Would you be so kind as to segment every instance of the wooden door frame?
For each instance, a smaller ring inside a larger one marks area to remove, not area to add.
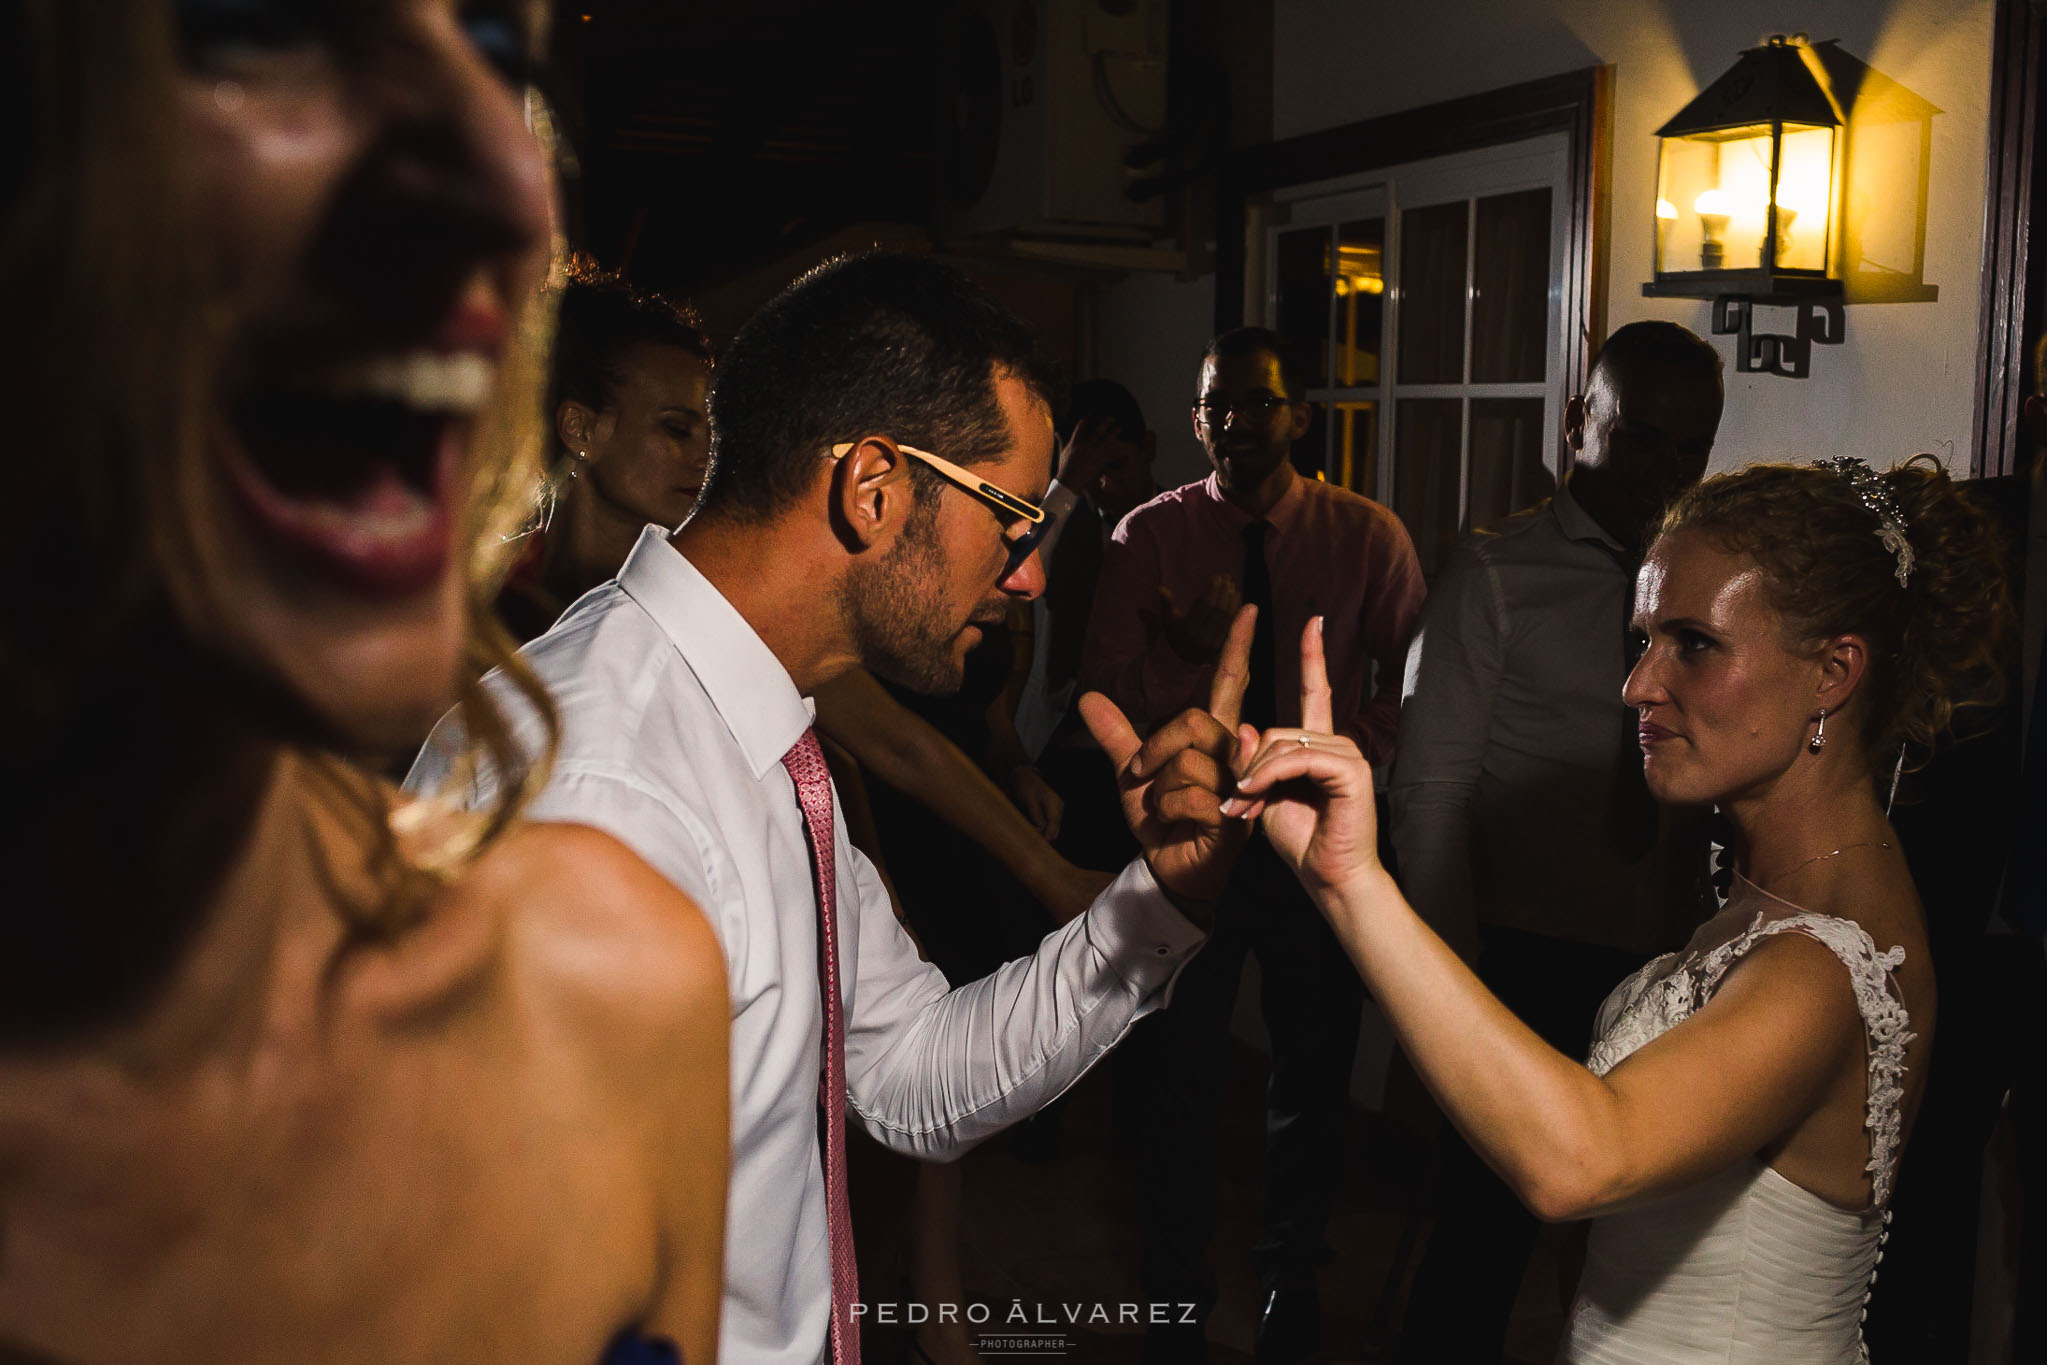
[[[1592,353],[1604,338],[1611,188],[1613,66],[1601,65],[1233,152],[1221,168],[1217,196],[1215,311],[1218,332],[1245,321],[1247,230],[1250,203],[1279,190],[1406,163],[1515,142],[1555,132],[1566,134],[1568,149],[1564,316],[1574,322],[1565,335],[1557,411],[1581,384]]]
[[[2020,472],[2031,451],[2020,420],[2024,399],[2032,392],[2031,353],[2047,326],[2047,250],[2034,250],[2031,211],[2035,203],[2047,204],[2046,163],[2039,155],[2047,106],[2038,88],[2047,23],[2047,0],[1998,0],[1991,71],[1993,84],[1986,163],[1986,191],[1980,337],[1970,475],[1986,478]]]

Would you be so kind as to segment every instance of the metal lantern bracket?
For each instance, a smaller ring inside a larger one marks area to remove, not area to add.
[[[1844,340],[1845,316],[1842,302],[1837,298],[1807,298],[1785,302],[1797,311],[1793,334],[1764,333],[1753,331],[1754,310],[1759,300],[1743,295],[1723,295],[1713,299],[1712,330],[1715,335],[1735,335],[1737,373],[1764,372],[1795,379],[1809,378],[1812,345],[1838,345]]]

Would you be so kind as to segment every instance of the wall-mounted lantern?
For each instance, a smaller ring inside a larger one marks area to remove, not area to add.
[[[1800,37],[1776,37],[1743,53],[1735,65],[1658,130],[1660,149],[1655,228],[1655,280],[1643,287],[1645,295],[1712,299],[1714,333],[1738,335],[1736,369],[1803,378],[1809,373],[1811,345],[1839,343],[1844,335],[1839,264],[1846,120],[1819,54]],[[1753,332],[1752,313],[1757,304],[1797,308],[1796,331],[1788,336]]]

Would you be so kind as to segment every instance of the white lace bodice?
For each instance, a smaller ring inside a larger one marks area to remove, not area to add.
[[[1887,1228],[1902,1131],[1902,1087],[1909,1020],[1890,978],[1905,956],[1901,946],[1881,952],[1865,930],[1849,920],[1809,913],[1771,914],[1789,908],[1742,882],[1735,901],[1757,900],[1759,910],[1745,929],[1723,944],[1657,958],[1621,984],[1601,1008],[1587,1065],[1601,1075],[1708,1003],[1729,969],[1761,939],[1783,932],[1802,932],[1829,947],[1847,968],[1864,1022],[1868,1051],[1866,1124],[1873,1202],[1868,1210],[1845,1210],[1824,1201],[1753,1158],[1686,1190],[1620,1208],[1594,1221],[1585,1272],[1561,1359],[1572,1362],[1866,1362],[1860,1331]]]

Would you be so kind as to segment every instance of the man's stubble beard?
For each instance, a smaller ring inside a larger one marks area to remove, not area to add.
[[[877,676],[931,697],[955,694],[964,682],[964,665],[955,659],[953,647],[958,632],[949,628],[924,585],[939,579],[943,566],[935,535],[935,507],[927,503],[879,564],[849,572],[838,587],[839,604],[863,667]]]
[[[1216,476],[1219,488],[1225,492],[1249,491],[1258,487],[1290,456],[1291,442],[1279,448],[1277,460],[1272,458],[1274,452],[1269,445],[1259,446],[1236,458],[1240,461],[1233,470],[1230,456],[1219,446],[1207,452],[1211,467]],[[1245,468],[1241,462],[1246,458],[1258,460],[1260,465],[1255,473]]]

